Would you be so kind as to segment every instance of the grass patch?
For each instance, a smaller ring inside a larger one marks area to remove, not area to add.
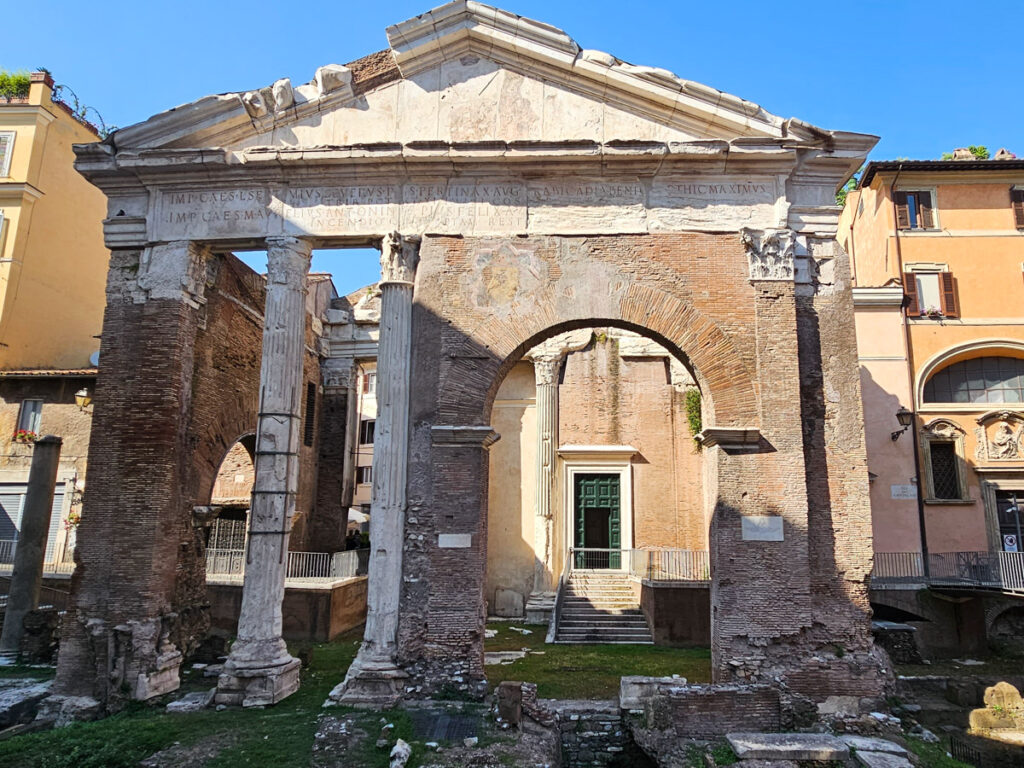
[[[676,674],[692,682],[706,683],[711,681],[710,649],[706,648],[687,649],[640,645],[578,645],[544,644],[546,629],[541,626],[523,626],[502,622],[493,622],[487,626],[497,634],[485,641],[485,651],[529,650],[526,657],[509,664],[487,666],[486,672],[492,689],[501,681],[516,680],[537,683],[540,698],[573,699],[608,699],[617,697],[621,677],[627,675],[667,676]],[[523,635],[512,630],[513,626],[531,630],[531,635]]]
[[[921,764],[930,768],[971,768],[973,767],[954,759],[948,755],[945,741],[938,743],[928,743],[912,737],[907,737],[907,747],[921,759]]]
[[[0,743],[0,765],[30,768],[132,768],[149,755],[178,743],[188,745],[221,733],[234,742],[208,763],[208,768],[239,768],[256,765],[273,765],[278,768],[307,767],[310,762],[317,718],[328,693],[341,680],[357,651],[362,632],[361,628],[340,636],[334,643],[312,645],[309,666],[303,669],[300,690],[281,703],[265,710],[210,710],[184,715],[168,715],[163,709],[164,698],[154,706],[135,702],[119,714],[97,722],[77,723],[66,728],[19,736]],[[216,681],[209,678],[205,680],[185,679],[183,689],[210,688]],[[373,713],[375,721],[381,713]]]

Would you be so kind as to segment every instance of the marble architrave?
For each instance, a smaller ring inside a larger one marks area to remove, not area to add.
[[[153,193],[149,230],[153,240],[264,238],[268,236],[337,236],[374,235],[393,230],[438,234],[477,235],[601,233],[619,234],[688,230],[733,232],[742,226],[769,230],[780,223],[779,185],[772,176],[712,176],[692,174],[684,176],[604,178],[574,177],[496,178],[467,181],[434,177],[332,185],[245,185],[227,189],[159,190]]]

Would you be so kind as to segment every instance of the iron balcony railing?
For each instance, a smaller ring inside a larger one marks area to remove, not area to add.
[[[68,575],[74,572],[73,549],[67,549],[64,554],[63,559],[44,562],[43,571],[43,576]],[[17,544],[17,540],[0,540],[0,573],[7,573],[12,572]]]
[[[704,582],[710,581],[710,560],[708,552],[678,549],[630,549],[574,548],[569,551],[569,570],[627,570],[632,577],[646,581]]]
[[[961,552],[929,553],[927,574],[922,555],[916,552],[876,553],[870,586],[876,589],[895,589],[927,585],[951,588],[979,588],[1018,593],[1024,593],[1024,552],[988,552],[966,551]]]
[[[319,581],[332,581],[366,574],[369,557],[369,548],[331,553],[321,553],[292,551],[288,553],[286,569],[286,580]],[[246,556],[245,549],[208,549],[206,561],[207,577],[230,580],[241,580],[244,575]]]

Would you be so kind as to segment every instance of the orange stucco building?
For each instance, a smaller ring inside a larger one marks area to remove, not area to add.
[[[999,552],[1021,550],[1013,504],[1018,494],[1024,502],[1024,171],[1024,162],[1003,151],[993,160],[870,162],[857,189],[850,193],[839,224],[839,241],[851,255],[854,268],[854,300],[867,436],[877,575],[906,569],[916,562],[938,573],[964,562],[997,562]],[[901,432],[899,410],[911,426]]]

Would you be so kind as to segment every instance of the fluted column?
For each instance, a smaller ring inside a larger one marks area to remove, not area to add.
[[[533,590],[526,603],[527,619],[542,622],[547,620],[554,605],[555,589],[553,570],[553,529],[552,496],[555,474],[558,437],[558,375],[562,356],[558,354],[550,356],[535,356],[533,360],[536,386],[536,410],[537,452],[534,531],[535,569]]]
[[[409,433],[410,383],[413,287],[419,252],[420,238],[400,235],[396,231],[384,239],[382,253],[381,307],[377,370],[377,415],[374,442],[373,473],[373,495],[370,518],[370,554],[367,616],[363,644],[344,681],[330,695],[345,704],[369,706],[391,706],[401,697],[404,674],[395,663],[401,587]]]
[[[293,237],[268,238],[268,273],[260,383],[260,399],[255,457],[255,478],[250,513],[247,554],[238,635],[218,683],[217,702],[247,706],[273,704],[294,692],[298,686],[299,661],[289,655],[282,637],[282,606],[288,551],[288,543],[297,490],[305,324],[305,303],[311,244]]]

